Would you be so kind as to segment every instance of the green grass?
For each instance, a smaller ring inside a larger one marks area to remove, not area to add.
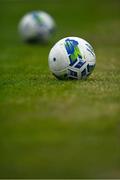
[[[74,1],[54,0],[29,0],[29,4],[27,0],[0,0],[0,14],[1,18],[0,33],[0,123],[0,178],[120,178],[120,31],[120,0],[107,0],[101,1],[93,0],[89,1],[79,0]],[[90,42],[94,47],[97,59],[96,67],[92,75],[85,81],[59,81],[50,73],[47,60],[49,51],[55,42],[66,36],[78,36],[83,38]],[[17,33],[17,25],[23,14],[34,9],[40,9],[48,11],[55,19],[58,26],[56,34],[48,45],[28,45],[21,42]]]

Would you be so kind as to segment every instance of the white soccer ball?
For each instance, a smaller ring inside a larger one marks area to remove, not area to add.
[[[24,16],[23,17],[20,22],[18,26],[19,33],[23,41],[32,42],[37,42],[35,41],[42,42],[48,42],[51,38],[55,30],[56,24],[55,26],[55,21],[53,19],[48,13],[41,11],[34,11],[29,13]]]
[[[49,66],[50,69],[53,74],[54,75],[59,79],[86,79],[92,72],[95,66],[96,62],[96,57],[93,49],[91,45],[86,41],[81,38],[75,37],[67,37],[63,39],[62,39],[55,44],[51,50],[49,54],[48,60]]]

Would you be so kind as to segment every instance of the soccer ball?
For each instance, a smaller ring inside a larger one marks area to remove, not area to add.
[[[48,13],[41,11],[34,11],[29,13],[24,16],[23,17],[20,22],[18,26],[18,30],[21,37],[23,41],[30,42],[48,42],[51,38],[55,30],[56,24],[55,26],[55,21],[53,19]]]
[[[55,44],[51,50],[49,54],[48,60],[49,66],[50,69],[53,74],[54,75],[59,79],[86,79],[92,72],[95,66],[96,61],[96,57],[94,51],[92,47],[88,42],[81,38],[75,37],[67,37],[63,39],[62,39]]]

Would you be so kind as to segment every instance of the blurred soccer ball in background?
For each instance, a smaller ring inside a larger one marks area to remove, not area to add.
[[[86,41],[81,38],[75,37],[67,37],[57,42],[50,51],[48,59],[49,67],[52,73],[59,79],[86,79],[92,72],[95,66],[96,61],[96,57],[93,49],[91,45]]]
[[[45,43],[49,41],[54,33],[56,25],[54,19],[47,13],[43,11],[34,11],[29,13],[25,15],[24,15],[20,22],[18,26],[19,33],[22,40],[26,42],[45,42]]]

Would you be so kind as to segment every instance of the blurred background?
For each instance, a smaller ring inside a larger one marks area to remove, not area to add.
[[[75,0],[77,1],[63,0],[0,0],[0,178],[94,178],[120,178],[120,67],[120,0],[103,0],[99,1],[95,0]],[[48,55],[51,48],[57,41],[67,36],[77,36],[85,39],[93,46],[96,54],[97,60],[96,68],[88,80],[84,81],[58,81],[50,72],[48,66]],[[47,12],[55,19],[57,26],[57,31],[51,42],[45,45],[26,44],[21,42],[17,29],[18,24],[23,15],[34,10],[42,10]]]

